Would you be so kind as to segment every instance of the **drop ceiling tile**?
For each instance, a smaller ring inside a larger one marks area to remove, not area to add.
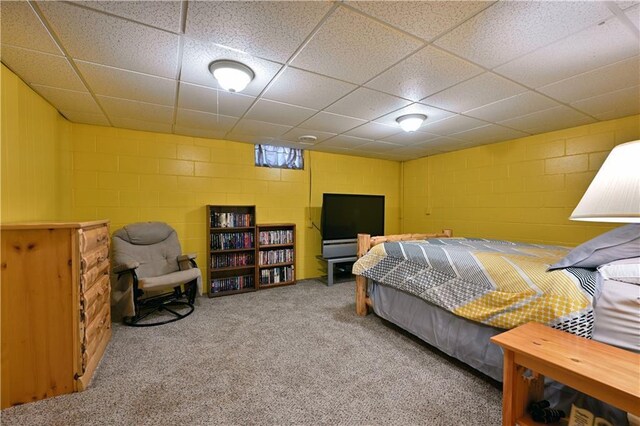
[[[274,141],[274,137],[269,137],[252,134],[246,134],[234,132],[235,133],[230,133],[225,136],[225,140],[248,143],[253,144],[270,144]]]
[[[316,145],[318,147],[326,148],[327,147],[334,147],[352,149],[365,144],[373,141],[366,139],[353,137],[351,136],[339,135],[334,137]]]
[[[636,4],[636,6],[630,8],[625,11],[625,13],[630,20],[634,25],[636,28],[640,29],[640,4]]]
[[[490,5],[490,2],[482,1],[449,1],[423,1],[407,2],[357,1],[349,1],[347,4],[360,10],[365,13],[423,39],[429,40],[458,25],[484,8]]]
[[[375,140],[384,138],[402,132],[402,131],[397,124],[392,126],[387,125],[374,122],[369,122],[351,130],[345,133],[345,135]]]
[[[223,139],[227,132],[225,131],[211,130],[199,128],[191,128],[178,126],[176,125],[173,130],[175,134],[177,134],[202,138],[219,139]]]
[[[495,69],[494,71],[533,88],[536,88],[574,76],[639,54],[640,48],[637,37],[632,34],[618,18],[612,18],[599,25],[593,25],[573,35],[514,60]]]
[[[292,1],[272,2],[225,2],[190,2],[186,25],[186,35],[201,40],[214,40],[218,44],[261,57],[285,63],[288,59],[322,19],[332,6],[330,2],[296,2]]]
[[[180,88],[178,106],[182,108],[212,113],[216,114],[219,110],[222,115],[237,117],[241,117],[248,109],[256,98],[239,93],[234,93],[186,83],[180,83]]]
[[[227,132],[232,129],[234,125],[238,122],[238,118],[221,115],[202,112],[179,108],[176,117],[176,127],[196,129],[203,129],[221,132]]]
[[[384,138],[383,141],[393,143],[404,146],[416,144],[424,143],[428,141],[439,137],[440,136],[429,133],[420,131],[408,132],[403,131],[394,135]]]
[[[377,123],[395,127],[399,129],[399,125],[396,120],[399,116],[410,114],[423,114],[427,116],[427,118],[423,124],[423,126],[429,123],[441,120],[454,115],[454,113],[419,103],[415,103],[379,118],[374,121]]]
[[[595,122],[595,120],[571,108],[564,106],[560,106],[551,109],[540,111],[520,117],[500,122],[500,124],[532,134],[536,134],[556,130],[578,126]]]
[[[453,151],[459,149],[468,142],[463,140],[454,138],[446,137],[439,137],[441,138],[436,138],[425,143],[416,145],[417,148],[421,147],[428,148],[441,152],[448,152]]]
[[[307,120],[299,126],[303,128],[334,133],[341,133],[365,123],[365,120],[358,119],[325,112],[321,112]]]
[[[60,2],[45,2],[37,3],[66,49],[73,58],[163,77],[176,78],[179,36],[95,11]]]
[[[530,91],[505,99],[465,112],[466,115],[492,122],[500,121],[528,114],[537,111],[554,107],[559,105],[558,103],[532,91]]]
[[[111,126],[105,115],[101,112],[97,114],[90,113],[86,113],[81,111],[60,111],[60,113],[70,121],[76,123],[88,124],[104,126]]]
[[[304,48],[295,58],[292,62],[294,66],[347,81],[359,84],[363,83],[421,46],[421,42],[411,37],[394,30],[374,20],[361,15],[346,8],[341,7],[332,14]]]
[[[292,128],[292,126],[288,126],[242,118],[233,130],[232,134],[236,134],[253,135],[263,137],[274,138],[280,137]]]
[[[604,3],[575,1],[569,2],[528,2],[497,2],[437,40],[435,44],[462,57],[489,68],[498,66],[536,49],[551,43],[599,22],[613,15]]]
[[[433,46],[428,46],[409,57],[366,84],[366,86],[412,100],[416,101],[481,73],[483,70],[479,67]]]
[[[432,123],[424,123],[420,130],[434,134],[446,136],[455,133],[466,131],[475,128],[485,126],[490,123],[473,118],[461,115],[457,115]]]
[[[520,131],[493,124],[476,128],[464,132],[456,133],[452,135],[454,138],[463,140],[469,142],[481,144],[498,142],[528,136],[528,134]]]
[[[29,3],[25,1],[2,1],[0,4],[0,19],[2,23],[0,26],[0,39],[3,44],[11,45],[58,55],[62,55],[61,51]]]
[[[171,124],[166,123],[152,122],[141,120],[137,120],[132,118],[120,117],[113,117],[111,120],[115,127],[135,130],[152,132],[161,133],[172,133],[172,128]]]
[[[55,88],[46,86],[32,85],[32,88],[53,105],[58,111],[77,111],[89,114],[94,114],[101,115],[102,111],[89,92],[81,92]]]
[[[640,2],[638,1],[632,0],[634,1],[615,1],[616,5],[622,9],[623,10],[625,10],[631,7],[636,6],[639,4],[640,4]]]
[[[322,109],[348,93],[357,87],[352,84],[294,68],[288,67],[275,81],[264,94],[264,98],[315,109]]]
[[[640,113],[640,86],[636,86],[617,91],[575,102],[572,106],[593,116],[601,120],[610,120]]]
[[[317,138],[316,143],[319,143],[329,138],[336,136],[335,133],[324,132],[297,127],[296,127],[284,134],[281,138],[287,141],[293,142],[297,142],[299,137],[309,135],[315,136]]]
[[[181,2],[164,0],[162,1],[132,1],[74,1],[73,3],[112,14],[117,16],[176,33],[179,33],[181,29]]]
[[[316,110],[300,107],[263,99],[259,99],[254,105],[246,114],[246,118],[253,120],[261,121],[291,126],[294,126],[302,122],[317,112]]]
[[[249,84],[242,94],[255,96],[261,93],[266,86],[273,78],[280,69],[282,65],[218,46],[212,43],[205,43],[186,38],[185,37],[184,42],[183,57],[181,75],[181,81],[198,84],[204,86],[218,88],[217,82],[209,71],[209,64],[215,60],[226,59],[238,61],[243,63],[251,68],[255,74],[254,78]]]
[[[389,152],[402,147],[403,145],[380,141],[374,141],[359,146],[355,149],[359,152],[363,152],[384,153]]]
[[[602,67],[595,70],[572,77],[553,84],[541,87],[539,91],[561,101],[569,103],[614,91],[634,86],[640,84],[640,56],[635,56],[608,66]]]
[[[356,156],[356,152],[353,150],[348,148],[333,146],[324,146],[321,144],[313,146],[313,150],[316,151],[331,153],[337,154],[346,155]]]
[[[175,102],[176,80],[159,77],[81,61],[76,61],[77,67],[91,89],[95,94],[163,105],[173,106]]]
[[[326,111],[368,120],[371,120],[406,106],[412,102],[393,96],[362,87],[361,87],[340,100],[326,109]]]
[[[2,61],[23,80],[29,84],[37,84],[71,90],[82,91],[86,91],[86,88],[66,58],[10,46],[1,44],[2,56]]]
[[[173,108],[171,107],[116,98],[103,96],[97,96],[98,100],[104,109],[107,115],[116,126],[116,122],[115,118],[123,118],[132,121],[140,121],[162,123],[171,125],[173,121]]]
[[[462,112],[488,104],[499,100],[514,96],[527,90],[527,89],[504,78],[490,72],[486,72],[469,80],[463,82],[442,91],[423,100],[421,102],[448,110],[462,113]]]

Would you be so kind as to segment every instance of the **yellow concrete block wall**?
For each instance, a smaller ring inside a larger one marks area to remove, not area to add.
[[[403,208],[402,223],[404,232],[433,231],[451,227],[457,236],[481,237],[556,244],[577,245],[616,226],[592,222],[571,222],[568,218],[611,149],[617,144],[640,139],[640,115],[602,122],[424,158],[403,163]]]
[[[297,231],[297,275],[299,279],[320,276],[322,264],[314,257],[320,252],[320,233],[311,227],[310,216],[315,214],[315,223],[319,225],[319,214],[323,192],[369,193],[386,195],[388,232],[399,231],[399,163],[395,162],[307,151],[305,171],[258,167],[254,166],[254,146],[250,144],[78,124],[72,124],[71,142],[66,148],[72,157],[72,203],[71,216],[77,220],[110,218],[112,231],[128,223],[140,221],[166,221],[177,230],[185,251],[196,252],[203,266],[206,262],[206,205],[255,205],[258,223],[295,223]]]
[[[51,221],[56,220],[66,213],[68,194],[63,168],[69,165],[60,148],[71,125],[53,107],[30,88],[5,66],[1,65],[0,91],[1,95],[1,222],[32,221]]]

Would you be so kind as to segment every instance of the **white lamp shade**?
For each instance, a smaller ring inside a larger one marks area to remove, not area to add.
[[[397,118],[396,120],[402,129],[406,132],[412,132],[417,130],[422,124],[427,117],[422,114],[409,114]]]
[[[608,156],[570,217],[571,220],[628,223],[640,223],[640,140],[617,145]]]
[[[244,90],[254,77],[253,71],[245,65],[238,62],[225,60],[222,60],[211,63],[209,68],[219,85],[225,90],[232,92],[240,92]]]

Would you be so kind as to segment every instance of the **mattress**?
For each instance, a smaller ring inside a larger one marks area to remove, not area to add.
[[[592,339],[635,352],[640,352],[640,286],[611,279],[604,279],[600,285],[601,293],[594,303],[595,322]]]
[[[369,295],[373,301],[373,309],[376,314],[409,332],[445,353],[467,364],[495,380],[502,382],[503,360],[503,353],[500,347],[489,342],[490,337],[505,331],[483,324],[474,322],[458,316],[424,300],[397,289],[371,281],[369,285]],[[557,382],[547,379],[545,383],[545,399],[548,399],[553,407],[569,412],[572,402],[587,409],[617,425],[628,425],[626,413],[567,387]],[[604,297],[601,309],[605,310],[605,301],[618,300],[622,295],[613,288],[603,289],[600,299]],[[597,340],[607,337],[608,327],[598,327],[598,318],[596,317]],[[631,343],[624,338],[616,341],[626,347]],[[619,333],[610,338],[621,339]],[[624,294],[630,290],[625,288]]]

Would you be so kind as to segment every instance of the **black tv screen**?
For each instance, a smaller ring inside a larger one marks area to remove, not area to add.
[[[384,220],[385,200],[383,195],[336,194],[324,193],[323,198],[321,225],[323,240],[356,239],[359,232],[373,235],[384,235]]]

